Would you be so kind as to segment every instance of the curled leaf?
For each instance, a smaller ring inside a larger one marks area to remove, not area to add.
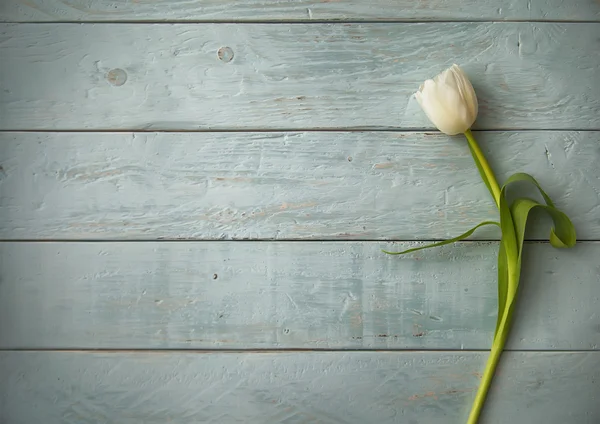
[[[552,246],[558,248],[566,248],[573,247],[576,242],[576,232],[574,227],[567,215],[555,207],[553,202],[534,177],[525,173],[516,173],[509,177],[502,188],[503,195],[509,184],[522,181],[530,182],[537,188],[545,201],[546,205],[541,204],[533,199],[525,198],[519,198],[514,201],[510,207],[511,212],[514,222],[518,240],[519,255],[520,255],[525,235],[525,231],[528,218],[531,211],[535,209],[541,209],[547,212],[554,222],[554,226],[551,230],[549,240]]]
[[[506,338],[512,317],[513,304],[519,285],[522,256],[526,228],[530,212],[536,209],[544,210],[550,215],[555,225],[551,230],[549,239],[552,246],[558,248],[564,248],[573,247],[576,242],[576,231],[568,216],[556,208],[550,198],[533,177],[525,173],[517,173],[508,178],[501,191],[500,202],[500,208],[502,235],[498,259],[498,315],[495,333],[495,338],[499,337]],[[537,187],[545,201],[546,205],[529,198],[517,198],[509,207],[506,198],[506,187],[510,184],[519,181],[528,181]],[[504,310],[506,313],[507,325],[501,325]]]
[[[541,186],[536,179],[532,176],[526,173],[515,173],[508,178],[503,187],[503,188],[513,183],[524,181],[529,182],[535,186],[536,186],[543,198],[547,205],[552,206],[550,207],[555,207],[552,201],[545,191],[543,190]]]
[[[534,200],[526,198],[519,198],[514,201],[511,207],[511,211],[515,222],[515,226],[521,251],[524,240],[527,220],[531,211],[535,209],[541,209],[548,213],[554,222],[554,226],[551,230],[549,239],[552,246],[558,248],[566,248],[573,247],[576,243],[576,232],[574,227],[568,216],[559,210],[552,206],[547,205],[543,205]]]

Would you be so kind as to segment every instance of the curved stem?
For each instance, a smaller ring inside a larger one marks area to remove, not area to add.
[[[471,152],[474,157],[477,167],[496,204],[499,208],[500,200],[500,187],[488,162],[487,161],[475,139],[470,129],[464,133],[468,141]]]

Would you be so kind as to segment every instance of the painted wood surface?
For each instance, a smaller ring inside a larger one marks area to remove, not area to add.
[[[3,57],[0,63],[0,130],[62,130],[135,129],[158,130],[359,128],[432,128],[412,96],[424,79],[433,76],[455,61],[462,65],[472,79],[480,99],[480,114],[476,126],[481,129],[600,129],[600,99],[598,39],[600,23],[446,23],[408,24],[263,24],[236,25],[218,24],[138,25],[0,24]]]
[[[1,352],[0,357],[0,419],[4,423],[78,424],[116,422],[123,424],[152,423],[287,423],[362,424],[366,423],[441,424],[465,422],[487,353],[410,352],[394,353],[385,352],[259,353],[103,352],[91,353],[69,352]],[[504,355],[480,424],[537,423],[562,424],[566,423],[595,424],[600,418],[597,386],[600,376],[600,353],[509,352]]]
[[[465,142],[441,134],[380,132],[308,132],[296,133],[0,133],[0,237],[6,239],[384,239],[403,240],[449,238],[458,235],[482,220],[498,219],[497,211],[475,168]],[[486,132],[476,134],[501,179],[512,173],[524,170],[536,176],[561,208],[571,216],[582,239],[600,238],[600,168],[599,132]],[[542,218],[529,234],[530,239],[548,239],[549,223]],[[497,228],[481,229],[472,238],[498,239]],[[534,196],[534,191],[525,187],[520,192]]]
[[[491,343],[497,309],[496,260],[498,243],[466,242],[401,258],[385,255],[380,248],[399,249],[411,247],[409,243],[314,242],[151,242],[139,243],[0,243],[0,349],[28,348],[128,348],[255,349],[290,348],[333,349],[488,349]],[[600,345],[600,265],[600,243],[590,242],[578,245],[574,250],[555,250],[547,244],[528,244],[519,308],[508,349],[597,350]]]
[[[282,20],[307,21],[314,20],[512,20],[536,20],[597,21],[600,17],[600,5],[592,0],[449,0],[416,1],[412,0],[371,0],[367,2],[359,0],[246,0],[242,2],[225,2],[221,0],[137,0],[116,2],[112,0],[1,0],[0,5],[0,21],[152,21],[259,21]]]
[[[433,128],[411,96],[421,82],[456,61],[474,81],[480,101],[479,139],[501,178],[522,169],[535,175],[575,222],[581,242],[574,250],[557,251],[545,243],[528,242],[516,322],[481,423],[598,423],[600,419],[597,385],[600,374],[600,241],[600,151],[600,86],[597,82],[600,3],[592,0],[385,0],[361,1],[255,0],[228,2],[217,0],[0,0],[0,125],[0,248],[0,423],[272,423],[459,423],[465,420],[485,364],[495,322],[497,241],[493,228],[477,232],[474,240],[401,258],[385,256],[380,248],[403,249],[415,243],[383,241],[444,239],[496,214],[462,141],[423,131]],[[544,220],[528,235],[532,241],[547,237]]]

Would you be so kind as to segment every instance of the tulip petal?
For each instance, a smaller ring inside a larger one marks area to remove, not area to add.
[[[463,133],[471,127],[477,115],[477,100],[472,86],[467,77],[456,64],[432,78],[427,80],[419,87],[419,91],[415,95],[416,99],[432,123],[441,131],[449,135]]]
[[[469,80],[458,65],[453,65],[451,69],[455,79],[457,88],[459,91],[462,98],[466,104],[466,120],[471,122],[469,126],[470,128],[473,124],[478,113],[478,103],[474,88]]]
[[[420,97],[421,99],[420,103],[422,108],[432,123],[441,131],[447,134],[454,135],[460,132],[460,128],[457,129],[456,120],[454,119],[453,104],[459,103],[459,101],[457,93],[443,85],[435,82],[435,80],[428,80],[424,82],[424,87]]]

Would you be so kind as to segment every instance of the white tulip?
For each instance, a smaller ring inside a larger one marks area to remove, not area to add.
[[[426,80],[415,94],[416,99],[432,123],[442,132],[449,135],[464,133],[473,125],[478,113],[478,104],[475,92],[466,74],[455,64],[432,79]]]

